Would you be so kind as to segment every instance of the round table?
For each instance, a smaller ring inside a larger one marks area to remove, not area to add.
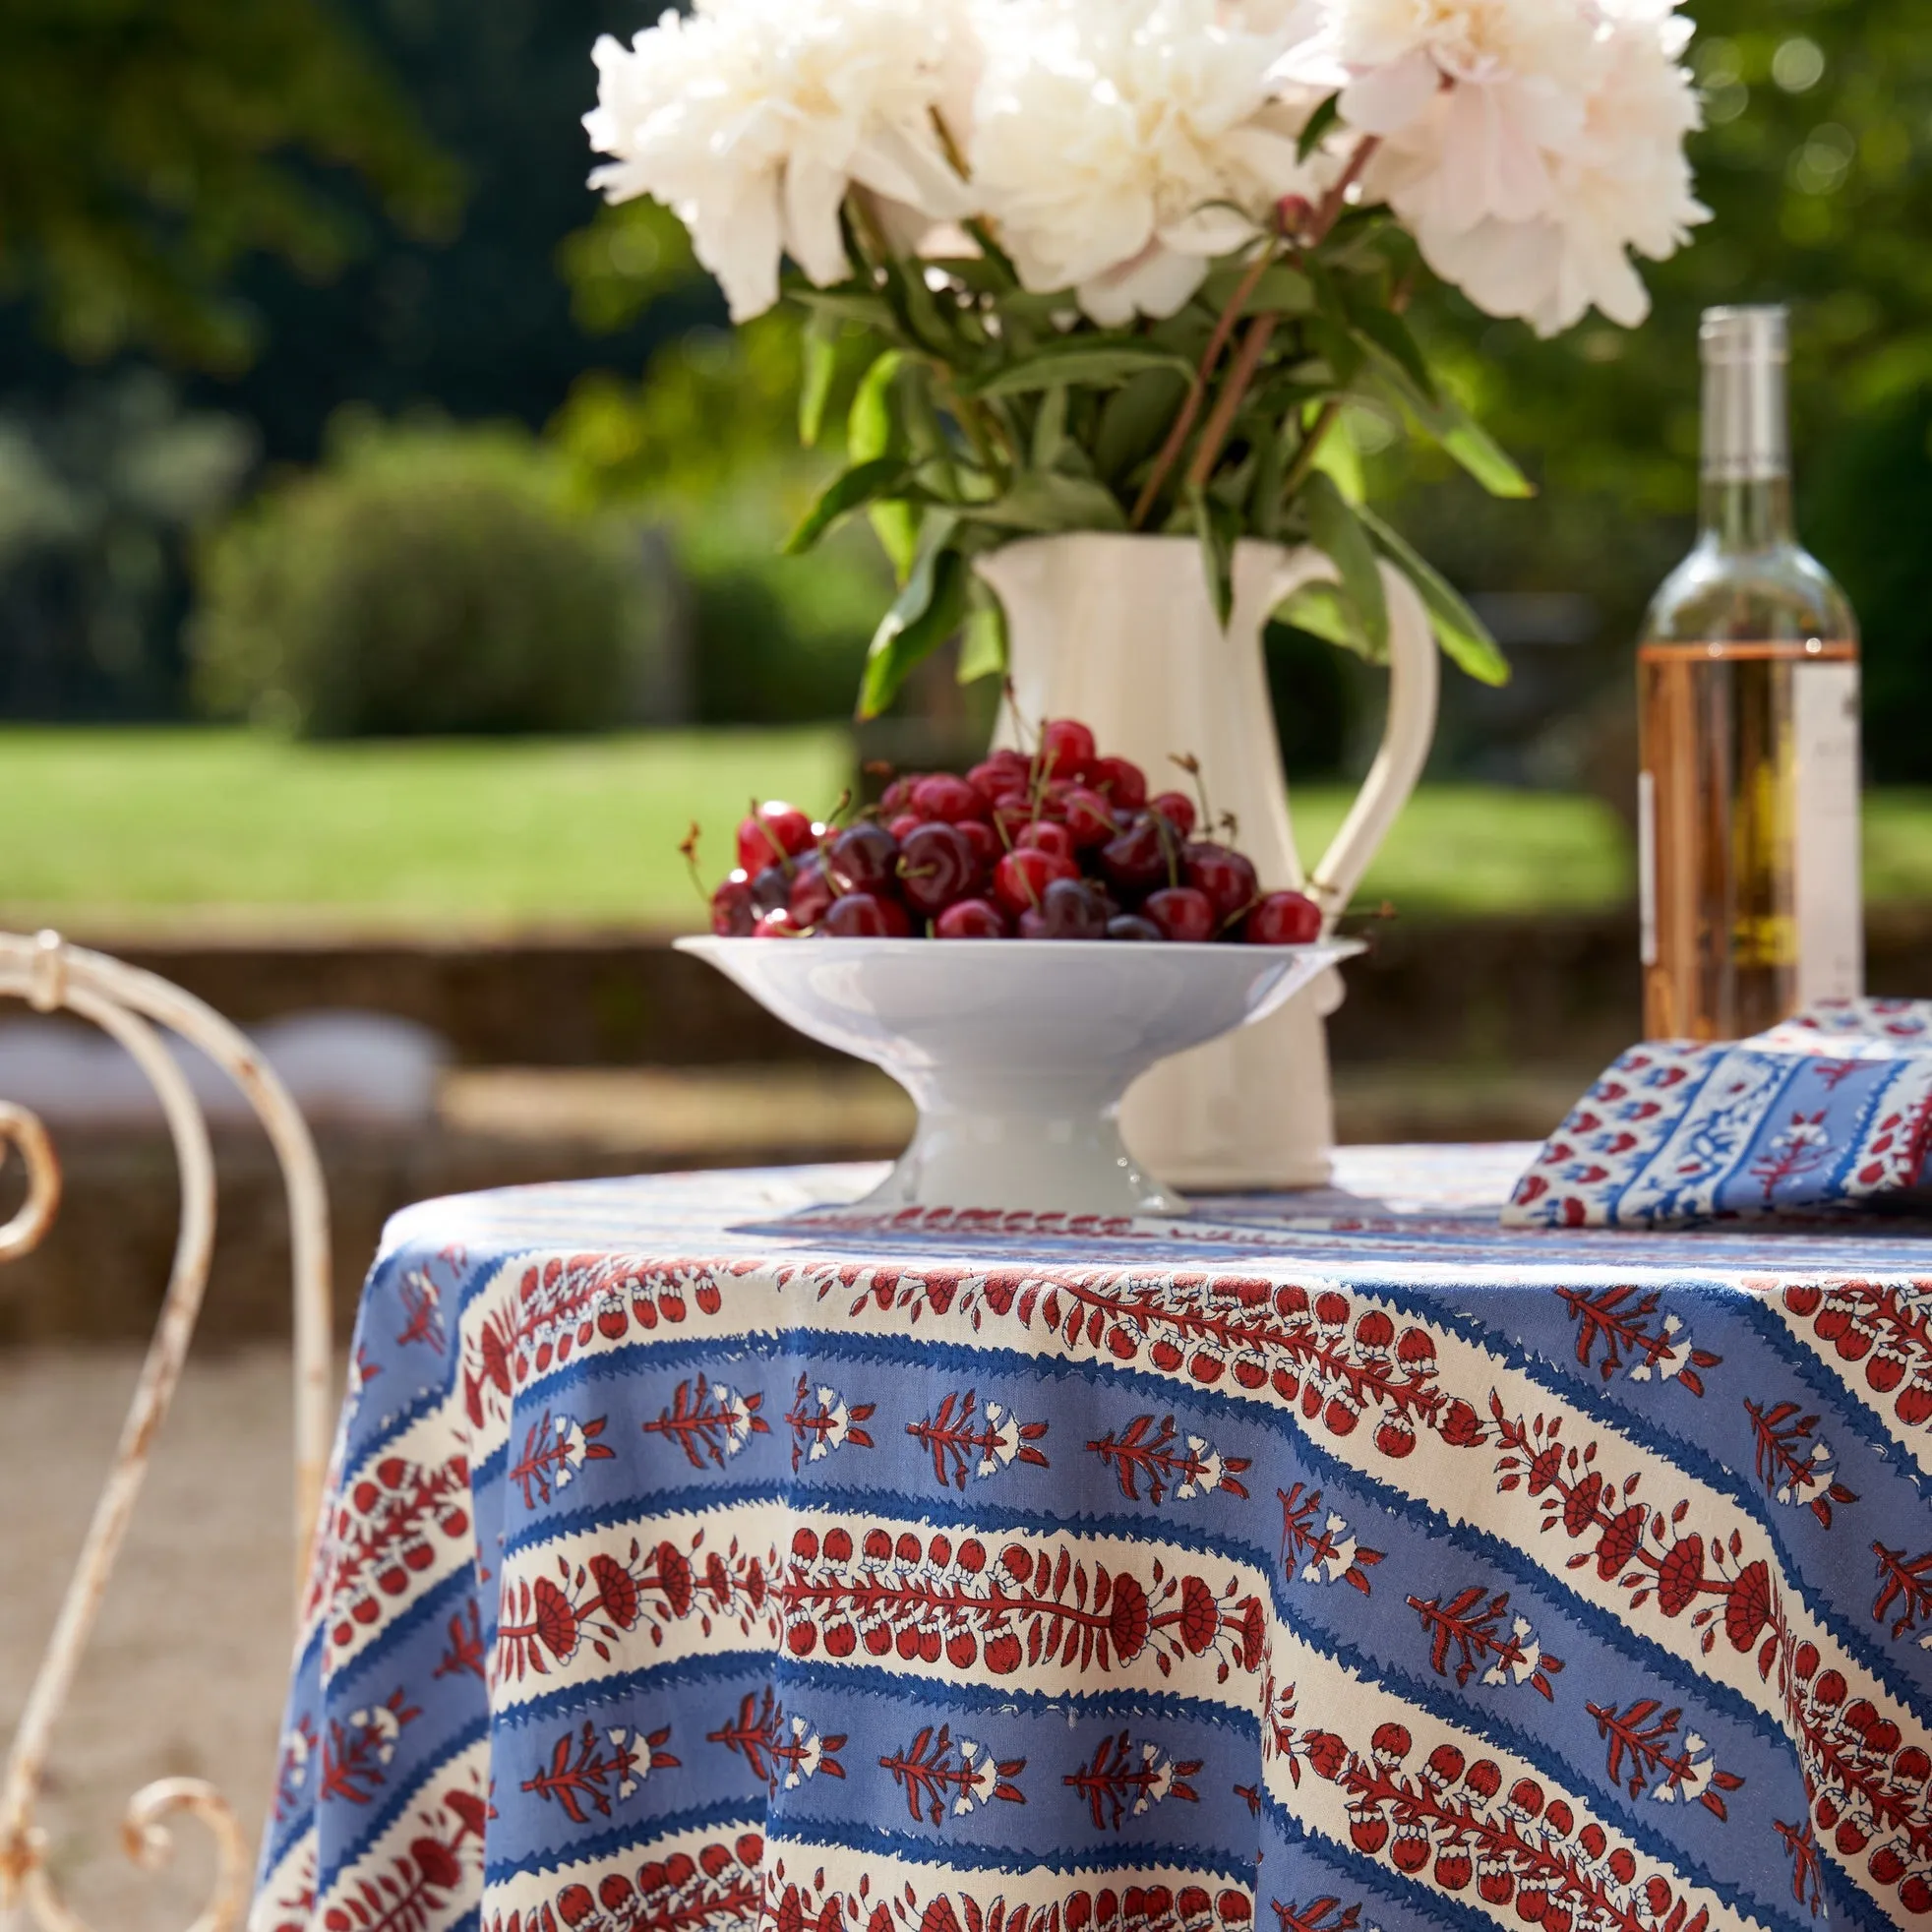
[[[1531,1149],[1381,1149],[1345,1154],[1329,1193],[1215,1203],[1192,1221],[1111,1223],[843,1211],[875,1176],[850,1168],[664,1177],[432,1201],[396,1219],[369,1282],[294,1676],[253,1932],[702,1932],[755,1923],[788,1932],[1346,1932],[1524,1925],[1564,1932],[1932,1923],[1932,1289],[1924,1244],[1875,1222],[1834,1233],[1503,1235],[1494,1214]]]

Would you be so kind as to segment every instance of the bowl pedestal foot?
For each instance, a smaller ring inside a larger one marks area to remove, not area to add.
[[[997,1210],[1115,1217],[1184,1215],[1190,1211],[1185,1201],[1141,1169],[1127,1150],[1118,1131],[1118,1096],[1089,1108],[1067,1108],[1049,1113],[923,1103],[916,1136],[883,1183],[859,1205],[882,1211],[911,1207]]]

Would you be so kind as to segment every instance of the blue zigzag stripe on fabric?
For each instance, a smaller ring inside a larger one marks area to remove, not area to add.
[[[647,1831],[641,1833],[635,1828],[616,1827],[572,1844],[562,1860],[555,1849],[521,1859],[487,1862],[484,1868],[485,1885],[499,1885],[513,1877],[630,1855],[646,1858],[655,1844],[691,1832],[732,1830],[767,1830],[766,1808],[762,1803],[728,1800],[659,1815],[649,1821]]]
[[[1224,1730],[1246,1741],[1259,1739],[1259,1717],[1225,1705],[1173,1693],[1119,1688],[1088,1693],[1039,1693],[1024,1688],[933,1681],[910,1677],[868,1663],[829,1664],[786,1658],[781,1682],[801,1682],[815,1691],[896,1698],[981,1715],[1018,1712],[1042,1718],[1072,1715],[1074,1705],[1082,1721],[1104,1722],[1115,1719],[1191,1723]],[[660,1684],[672,1689],[723,1682],[744,1674],[748,1656],[757,1663],[760,1685],[773,1682],[771,1652],[714,1654],[597,1678],[592,1686],[569,1687],[495,1714],[498,1730],[523,1730],[585,1712],[593,1689],[596,1702],[614,1701]]]

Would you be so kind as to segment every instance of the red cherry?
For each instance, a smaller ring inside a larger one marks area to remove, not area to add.
[[[1025,827],[1017,842],[1021,846],[1043,851],[1069,862],[1073,860],[1076,842],[1068,826],[1045,819],[1036,819]]]
[[[880,800],[879,809],[882,815],[889,819],[908,811],[914,778],[907,776],[893,778],[886,786]]]
[[[1114,808],[1135,811],[1145,805],[1148,795],[1146,776],[1140,767],[1127,759],[1116,755],[1096,758],[1089,768],[1088,781],[1092,788],[1106,797]]]
[[[767,866],[752,879],[752,893],[754,909],[762,915],[788,906],[791,887],[791,874],[784,868],[774,864]]]
[[[1083,849],[1105,844],[1115,836],[1117,830],[1111,806],[1102,794],[1084,787],[1070,787],[1060,802],[1065,815],[1066,827],[1075,846]]]
[[[1244,912],[1259,896],[1258,879],[1251,862],[1240,854],[1210,840],[1185,844],[1181,857],[1183,882],[1205,893],[1213,905],[1219,926]]]
[[[1048,884],[1039,910],[1029,909],[1020,916],[1020,936],[1027,940],[1097,940],[1106,936],[1107,916],[1086,880],[1062,878]]]
[[[1075,780],[1084,778],[1097,755],[1097,745],[1092,731],[1085,725],[1072,720],[1054,720],[1042,725],[1039,763],[1048,776]]]
[[[989,877],[1006,848],[993,827],[982,819],[959,820],[956,827],[972,849],[983,875]]]
[[[822,859],[815,855],[801,862],[794,874],[787,907],[795,923],[803,929],[816,926],[840,892]]]
[[[716,889],[711,899],[711,926],[714,934],[721,936],[743,937],[751,935],[759,915],[753,901],[752,880],[742,869],[732,873]]]
[[[1031,846],[1018,848],[1002,857],[994,875],[994,896],[996,902],[1015,918],[1026,911],[1035,910],[1043,903],[1047,887],[1057,880],[1077,878],[1077,870],[1071,861]]]
[[[1010,923],[999,909],[986,900],[974,898],[959,901],[947,907],[935,923],[936,937],[946,940],[1000,939],[1010,936]]]
[[[904,812],[889,818],[887,827],[892,837],[901,842],[925,821],[909,812]]]
[[[754,875],[766,867],[805,852],[814,843],[812,822],[807,815],[780,801],[771,801],[757,806],[753,815],[741,822],[736,835],[739,867]]]
[[[758,920],[754,930],[753,937],[762,939],[792,939],[802,937],[803,932],[788,910],[781,908],[765,914]]]
[[[1178,842],[1165,824],[1150,814],[1144,814],[1130,829],[1118,833],[1100,850],[1099,861],[1102,873],[1113,884],[1126,891],[1146,890],[1171,882],[1171,861],[1177,864]]]
[[[1105,936],[1111,940],[1128,942],[1165,942],[1166,936],[1162,929],[1146,918],[1134,915],[1123,915],[1111,919],[1108,923]]]
[[[1029,826],[1035,821],[1035,811],[1030,795],[1010,795],[999,802],[994,810],[993,817],[996,836],[1001,836],[1007,846],[1018,844]]]
[[[1031,763],[1024,755],[1012,750],[1001,750],[995,753],[969,772],[968,781],[991,803],[1012,792],[1025,790],[1030,783]]]
[[[1212,939],[1218,923],[1211,901],[1199,889],[1183,886],[1177,888],[1165,888],[1150,895],[1142,909],[1143,915],[1160,929],[1169,940],[1178,943],[1201,943]]]
[[[952,823],[971,818],[986,818],[989,810],[987,802],[969,781],[947,774],[938,774],[920,779],[912,788],[910,810],[927,821]]]
[[[1157,796],[1150,801],[1149,809],[1158,814],[1184,838],[1190,836],[1197,822],[1195,804],[1182,793],[1167,792]]]
[[[902,894],[911,910],[931,917],[972,892],[980,881],[981,870],[973,848],[955,825],[946,822],[921,825],[903,841],[899,870]]]
[[[843,895],[833,902],[820,923],[819,931],[829,936],[876,938],[910,936],[910,923],[904,907],[895,900],[869,892],[854,892]]]
[[[1320,907],[1310,898],[1298,892],[1281,892],[1267,895],[1249,912],[1243,927],[1243,936],[1249,943],[1273,945],[1299,945],[1312,943],[1320,938],[1324,921]]]
[[[833,842],[827,855],[832,877],[842,891],[879,891],[889,889],[896,875],[899,853],[898,841],[881,825],[864,821],[844,832]]]

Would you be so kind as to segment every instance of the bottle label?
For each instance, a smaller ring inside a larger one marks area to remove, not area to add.
[[[1638,777],[1638,853],[1641,916],[1641,962],[1646,968],[1655,967],[1659,958],[1656,825],[1656,780],[1651,770],[1641,770]]]
[[[1799,967],[1798,996],[1801,1001],[1857,996],[1863,993],[1864,959],[1862,918],[1859,740],[1859,666],[1854,662],[1821,662],[1800,665],[1792,679],[1792,747],[1795,766],[1793,890]]]

